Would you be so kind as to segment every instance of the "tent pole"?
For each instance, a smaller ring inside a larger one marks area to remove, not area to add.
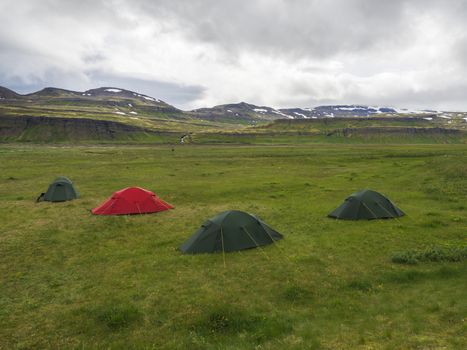
[[[375,219],[379,219],[378,218],[370,208],[362,201],[362,203],[369,211],[374,217]]]
[[[135,203],[138,209],[140,216],[142,214],[139,206],[138,203]]]
[[[378,204],[379,207],[381,208],[392,217],[389,218],[393,218],[397,220],[398,223],[399,221],[398,217],[390,213],[387,209],[382,206]]]

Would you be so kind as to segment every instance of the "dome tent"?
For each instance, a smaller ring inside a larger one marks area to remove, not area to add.
[[[152,192],[139,187],[128,187],[116,192],[107,200],[99,206],[91,210],[94,215],[118,215],[141,214],[151,213],[164,211],[169,209],[173,209],[173,207],[159,198]]]
[[[405,215],[404,212],[394,205],[390,200],[380,193],[370,190],[362,190],[362,191],[351,194],[341,205],[327,216],[339,219],[357,220],[364,219],[395,218]]]
[[[46,193],[42,193],[37,200],[38,202],[40,201],[61,202],[75,199],[79,197],[79,192],[75,188],[71,180],[63,176],[59,176],[50,184]]]
[[[190,254],[237,251],[267,245],[284,237],[281,234],[271,228],[256,217],[245,212],[232,210],[223,212],[208,220],[180,247],[181,252]]]

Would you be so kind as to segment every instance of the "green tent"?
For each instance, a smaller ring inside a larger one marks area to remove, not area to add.
[[[227,211],[221,213],[205,222],[180,248],[181,252],[192,254],[200,253],[227,252],[237,251],[267,245],[284,237],[256,217],[247,213],[239,211]]]
[[[66,201],[78,198],[79,194],[73,185],[73,183],[67,177],[61,176],[56,178],[52,184],[50,184],[48,189],[46,193],[43,193],[39,196],[38,201],[44,201],[59,202]]]
[[[327,216],[339,219],[357,220],[362,219],[396,218],[405,215],[400,209],[393,204],[390,200],[380,193],[370,190],[363,190],[349,196],[344,202],[344,203]]]

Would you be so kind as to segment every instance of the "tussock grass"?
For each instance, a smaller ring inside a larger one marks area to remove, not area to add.
[[[291,303],[296,304],[304,304],[309,303],[313,301],[314,295],[313,291],[311,289],[303,287],[299,285],[293,285],[288,287],[283,291],[282,295],[283,299]]]
[[[440,280],[453,278],[461,276],[466,271],[458,269],[444,266],[436,270],[426,272],[414,270],[402,271],[388,273],[383,276],[381,280],[383,282],[402,284],[423,281],[436,279],[440,279]]]
[[[114,301],[98,307],[91,311],[91,315],[93,315],[98,322],[104,325],[113,330],[117,330],[123,327],[127,327],[139,320],[143,317],[137,307],[132,304]]]
[[[236,309],[229,305],[220,305],[222,306],[217,306],[202,315],[202,319],[192,327],[198,331],[212,333],[228,333],[251,332],[255,331],[265,319],[257,315],[250,315],[242,310]]]
[[[354,280],[350,282],[349,282],[347,286],[350,289],[356,290],[364,292],[368,292],[372,290],[374,288],[373,287],[372,283],[366,280]]]
[[[410,250],[398,252],[393,255],[391,259],[393,263],[406,264],[416,264],[420,262],[459,262],[467,260],[467,247],[458,247],[442,248],[437,246],[429,248],[422,250]]]

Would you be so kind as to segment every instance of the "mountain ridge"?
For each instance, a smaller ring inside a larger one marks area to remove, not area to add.
[[[30,93],[24,94],[20,94],[10,89],[0,86],[0,99],[7,100],[11,99],[15,100],[34,99],[48,98],[63,99],[71,98],[78,99],[83,99],[87,100],[92,99],[109,98],[126,99],[137,100],[146,104],[152,104],[176,110],[180,110],[179,109],[165,102],[150,96],[121,88],[111,87],[103,87],[91,89],[84,91],[77,91],[53,87],[46,87],[40,90]]]
[[[375,117],[404,116],[422,117],[429,121],[436,119],[450,127],[453,122],[464,127],[463,121],[467,122],[467,113],[461,112],[446,112],[425,110],[421,111],[398,109],[390,107],[368,106],[359,104],[318,106],[307,108],[275,108],[267,106],[260,106],[246,102],[230,103],[184,111],[163,101],[153,97],[133,91],[116,87],[104,87],[89,89],[85,91],[76,91],[52,87],[47,87],[38,91],[26,94],[19,94],[10,89],[0,86],[0,112],[9,114],[14,111],[15,115],[28,114],[32,111],[39,116],[65,116],[69,114],[98,119],[103,116],[107,119],[118,116],[129,122],[139,122],[144,125],[149,118],[155,123],[157,119],[169,123],[185,121],[195,123],[196,120],[220,126],[224,125],[256,125],[284,119],[291,120],[333,118]]]
[[[242,112],[252,112],[257,114],[261,120],[261,115],[265,116],[271,113],[275,114],[280,117],[271,118],[265,117],[264,119],[281,119],[281,117],[291,119],[295,119],[319,117],[330,117],[350,115],[367,116],[372,114],[395,113],[412,113],[423,114],[439,113],[442,111],[428,110],[418,110],[400,109],[386,106],[382,107],[377,107],[368,105],[354,104],[322,105],[304,108],[300,107],[279,108],[275,108],[267,106],[260,106],[242,101],[237,103],[230,103],[217,105],[210,107],[203,107],[190,110],[184,110],[184,112],[196,114],[211,111],[222,111],[225,113],[234,113],[233,108]],[[78,91],[52,87],[46,87],[38,91],[25,94],[20,94],[6,87],[0,86],[0,99],[17,99],[39,97],[100,97],[123,98],[136,98],[151,102],[164,104],[180,111],[180,109],[154,97],[118,87],[102,87],[90,89],[83,91]]]

